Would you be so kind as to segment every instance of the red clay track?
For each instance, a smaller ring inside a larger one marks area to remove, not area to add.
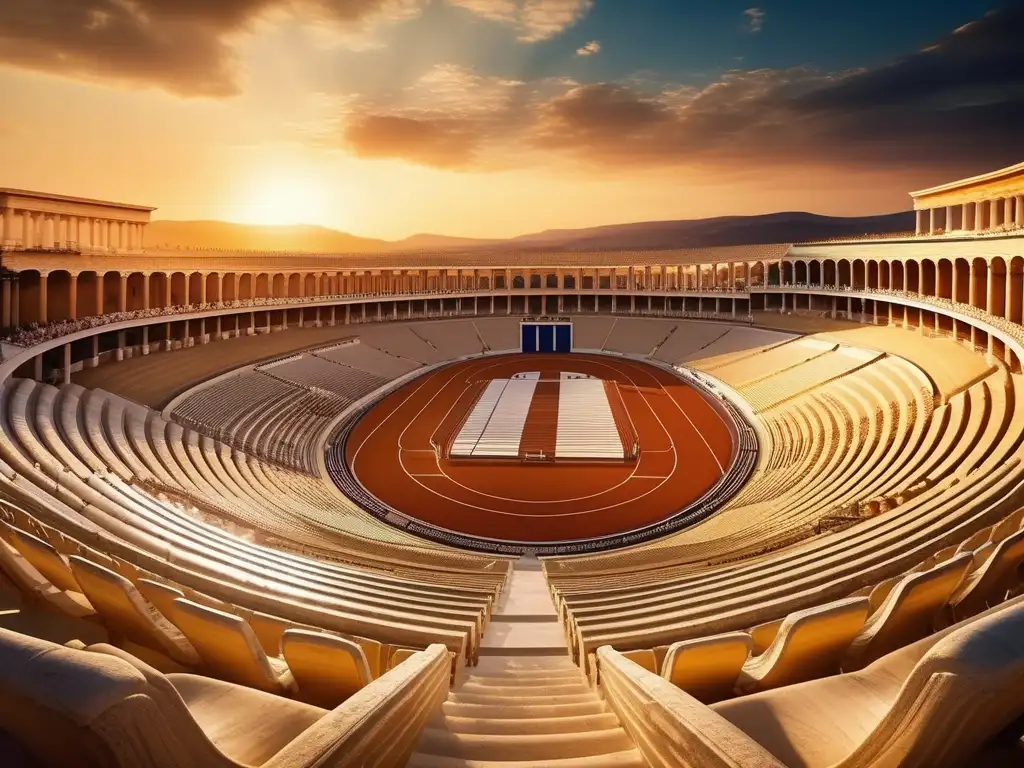
[[[701,393],[664,370],[633,360],[575,353],[495,356],[464,361],[418,378],[385,398],[354,427],[347,445],[346,458],[353,474],[370,493],[400,512],[431,525],[474,536],[539,543],[607,536],[658,522],[702,496],[718,480],[731,461],[732,442],[727,424]],[[624,405],[641,444],[639,461],[625,464],[526,463],[506,461],[436,460],[430,437],[447,435],[471,407],[479,390],[472,383],[537,370],[547,379],[567,370],[619,382]]]

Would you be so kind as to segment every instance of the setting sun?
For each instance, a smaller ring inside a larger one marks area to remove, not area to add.
[[[310,173],[301,171],[270,173],[251,179],[239,198],[237,209],[237,219],[240,223],[271,225],[319,224],[329,220],[338,221],[337,211],[332,211],[330,203],[336,191]]]

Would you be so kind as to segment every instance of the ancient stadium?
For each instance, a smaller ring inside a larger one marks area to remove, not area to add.
[[[12,189],[0,190],[3,352],[0,374],[0,763],[21,766],[341,766],[621,768],[628,766],[991,766],[1024,764],[1024,492],[1024,164],[912,193],[917,233],[854,240],[654,251],[344,254],[162,250],[145,244],[152,208]]]

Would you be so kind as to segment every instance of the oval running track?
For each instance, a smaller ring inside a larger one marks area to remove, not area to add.
[[[585,539],[607,536],[659,522],[701,497],[728,470],[734,445],[729,427],[705,395],[665,370],[631,359],[575,353],[571,354],[517,354],[490,356],[459,362],[417,378],[381,400],[353,428],[346,447],[346,462],[365,489],[395,510],[428,524],[476,537],[535,543]],[[524,462],[517,460],[437,460],[430,439],[454,430],[472,406],[482,382],[534,370],[544,378],[557,378],[560,372],[576,372],[619,383],[624,404],[640,444],[640,460],[626,463]]]

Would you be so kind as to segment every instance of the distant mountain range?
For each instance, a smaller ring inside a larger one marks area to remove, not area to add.
[[[307,225],[279,226],[238,224],[214,221],[188,221],[154,220],[147,229],[147,243],[152,247],[306,251],[317,252],[390,252],[436,250],[460,251],[487,250],[539,250],[591,251],[633,249],[663,249],[796,242],[860,236],[906,233],[914,229],[914,213],[909,212],[863,217],[833,217],[801,212],[786,212],[749,216],[730,216],[701,219],[618,224],[579,229],[559,229],[494,240],[419,234],[397,241],[365,238],[325,227]]]

